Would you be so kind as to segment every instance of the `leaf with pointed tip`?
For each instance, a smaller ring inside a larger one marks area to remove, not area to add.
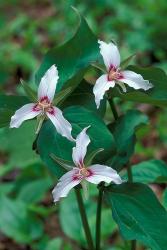
[[[33,102],[37,102],[37,94],[25,81],[21,79],[21,83],[28,98]]]
[[[100,149],[95,150],[86,156],[85,160],[85,164],[86,166],[90,166],[92,163],[92,162],[97,155],[101,152],[105,150],[102,148],[98,148]]]
[[[120,67],[122,69],[128,68],[127,67],[131,61],[136,55],[137,54],[134,54],[130,56],[121,62]]]
[[[46,54],[40,67],[36,74],[36,81],[38,85],[40,80],[50,66],[54,64],[57,66],[59,74],[59,79],[57,87],[58,92],[65,85],[70,86],[67,82],[71,80],[70,85],[78,85],[83,78],[85,71],[90,64],[98,59],[99,55],[99,50],[98,46],[97,39],[90,29],[87,23],[83,17],[78,14],[79,18],[79,25],[77,31],[73,37],[68,41],[64,44],[58,47],[52,49]],[[75,78],[76,74],[79,76]]]
[[[133,240],[135,239],[141,242],[146,246],[149,246],[153,250],[166,250],[167,242],[167,237],[163,232],[167,232],[167,213],[166,211],[159,202],[152,190],[147,186],[143,184],[135,183],[124,183],[120,185],[113,185],[105,190],[105,197],[108,203],[111,207],[114,220],[118,224],[121,234],[125,240]]]

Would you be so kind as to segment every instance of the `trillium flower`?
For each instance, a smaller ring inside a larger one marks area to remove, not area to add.
[[[87,146],[88,146],[90,142],[90,138],[89,137],[86,133],[87,128],[89,127],[83,129],[76,139],[76,145],[73,149],[72,155],[73,161],[75,166],[70,168],[72,169],[69,171],[60,178],[58,183],[56,187],[54,188],[53,192],[54,202],[58,202],[61,197],[66,197],[71,189],[76,186],[80,183],[84,181],[87,181],[94,184],[99,184],[100,182],[104,182],[108,183],[113,182],[117,184],[121,184],[122,182],[121,178],[120,177],[115,170],[110,167],[103,165],[97,164],[86,167],[84,164],[84,158],[86,154],[87,150]]]
[[[17,128],[26,120],[31,119],[35,117],[38,117],[41,122],[40,125],[47,116],[50,120],[51,120],[55,127],[58,133],[72,141],[74,140],[71,135],[71,132],[72,128],[70,123],[64,118],[61,110],[54,106],[53,106],[52,102],[54,97],[57,84],[59,78],[58,73],[57,67],[54,65],[52,65],[41,79],[38,90],[38,99],[37,103],[30,103],[25,105],[16,111],[14,115],[11,118],[10,127],[13,128]],[[39,130],[39,126],[37,130],[38,132]]]
[[[129,70],[122,71],[120,67],[120,55],[117,46],[113,43],[112,42],[108,43],[108,44],[102,41],[98,40],[98,42],[100,45],[100,52],[103,58],[107,71],[107,73],[98,78],[93,89],[93,92],[95,96],[95,101],[98,109],[99,107],[101,99],[102,100],[105,93],[109,89],[114,87],[116,83],[122,88],[123,92],[126,92],[126,88],[125,84],[135,89],[142,89],[146,91],[147,90],[153,87],[153,86],[148,80],[144,80],[142,76],[141,75]]]

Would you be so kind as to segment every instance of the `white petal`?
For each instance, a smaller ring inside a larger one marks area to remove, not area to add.
[[[57,67],[54,65],[52,65],[46,72],[44,76],[43,76],[39,85],[38,92],[38,99],[40,100],[41,98],[48,97],[49,101],[52,101],[54,97],[55,92],[58,80],[59,79]]]
[[[121,178],[120,177],[115,170],[110,167],[103,165],[96,164],[91,166],[90,165],[89,169],[92,173],[93,174],[88,177],[86,177],[86,180],[92,183],[97,184],[98,184],[103,181],[107,183],[113,182],[117,184],[121,184],[122,182]]]
[[[123,79],[119,79],[119,81],[120,81],[127,84],[131,87],[135,89],[142,89],[147,90],[153,87],[153,86],[148,80],[144,80],[144,79],[141,75],[136,73],[132,71],[126,70],[128,71],[125,71],[121,72],[124,78]]]
[[[108,76],[109,75],[105,74],[103,75],[97,79],[95,84],[93,88],[93,92],[95,96],[95,101],[98,109],[100,105],[100,101],[102,100],[104,95],[107,90],[112,87],[112,89],[115,85],[115,81],[108,81]]]
[[[75,176],[76,171],[75,167],[74,169],[70,171],[65,174],[60,178],[58,183],[52,192],[54,200],[54,202],[60,201],[58,200],[62,197],[66,197],[71,189],[75,186],[79,184],[81,181],[82,180],[77,180],[73,179],[74,174]]]
[[[56,107],[52,107],[52,112],[48,112],[46,113],[48,117],[52,122],[56,128],[57,132],[68,139],[72,141],[74,141],[74,139],[71,134],[72,128],[71,124],[65,119],[63,115],[61,110]]]
[[[36,111],[35,112],[34,107],[36,104],[32,103],[28,104],[27,104],[22,107],[16,111],[14,115],[11,117],[10,128],[15,128],[13,127],[17,128],[21,125],[23,121],[34,118],[35,117],[42,112],[40,111]]]
[[[108,43],[108,44],[102,41],[98,40],[99,45],[100,44],[99,48],[100,46],[100,52],[103,58],[105,66],[106,66],[107,70],[108,70],[112,67],[118,68],[120,65],[120,54],[116,45],[113,43],[112,42]]]
[[[85,156],[87,151],[87,146],[88,146],[90,142],[90,138],[89,137],[86,133],[87,129],[91,126],[84,128],[79,134],[76,139],[76,147],[73,147],[72,156],[74,162],[76,166],[80,166],[80,165],[82,166],[84,159]]]

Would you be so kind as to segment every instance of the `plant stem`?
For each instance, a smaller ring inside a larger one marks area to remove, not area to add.
[[[111,99],[108,99],[113,115],[115,120],[117,120],[119,116],[118,117],[118,113],[115,106],[113,99],[109,98]],[[133,182],[133,177],[131,167],[128,163],[127,168],[128,178],[128,182],[131,183]],[[132,240],[131,243],[131,250],[136,250],[136,242],[137,244],[136,240]]]
[[[115,120],[117,120],[119,116],[118,117],[118,113],[115,106],[113,99],[109,98],[111,99],[108,99],[112,112]]]
[[[136,250],[136,244],[137,244],[136,240],[132,240],[131,245],[131,250]]]
[[[85,231],[85,235],[86,237],[89,250],[94,250],[94,247],[92,238],[90,228],[88,222],[86,213],[83,200],[81,192],[81,189],[80,188],[76,188],[75,191],[77,199],[78,205],[79,208],[82,221],[84,230]]]
[[[96,221],[96,250],[100,250],[101,238],[101,212],[102,208],[103,192],[103,183],[101,183],[99,187],[98,203],[97,206]]]

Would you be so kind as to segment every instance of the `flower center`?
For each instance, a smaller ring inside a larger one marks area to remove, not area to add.
[[[90,171],[88,170],[84,167],[79,170],[79,174],[83,176],[84,177],[88,177],[90,175]]]
[[[111,68],[108,74],[108,79],[109,81],[118,80],[122,78],[123,77],[122,74],[119,69]]]

